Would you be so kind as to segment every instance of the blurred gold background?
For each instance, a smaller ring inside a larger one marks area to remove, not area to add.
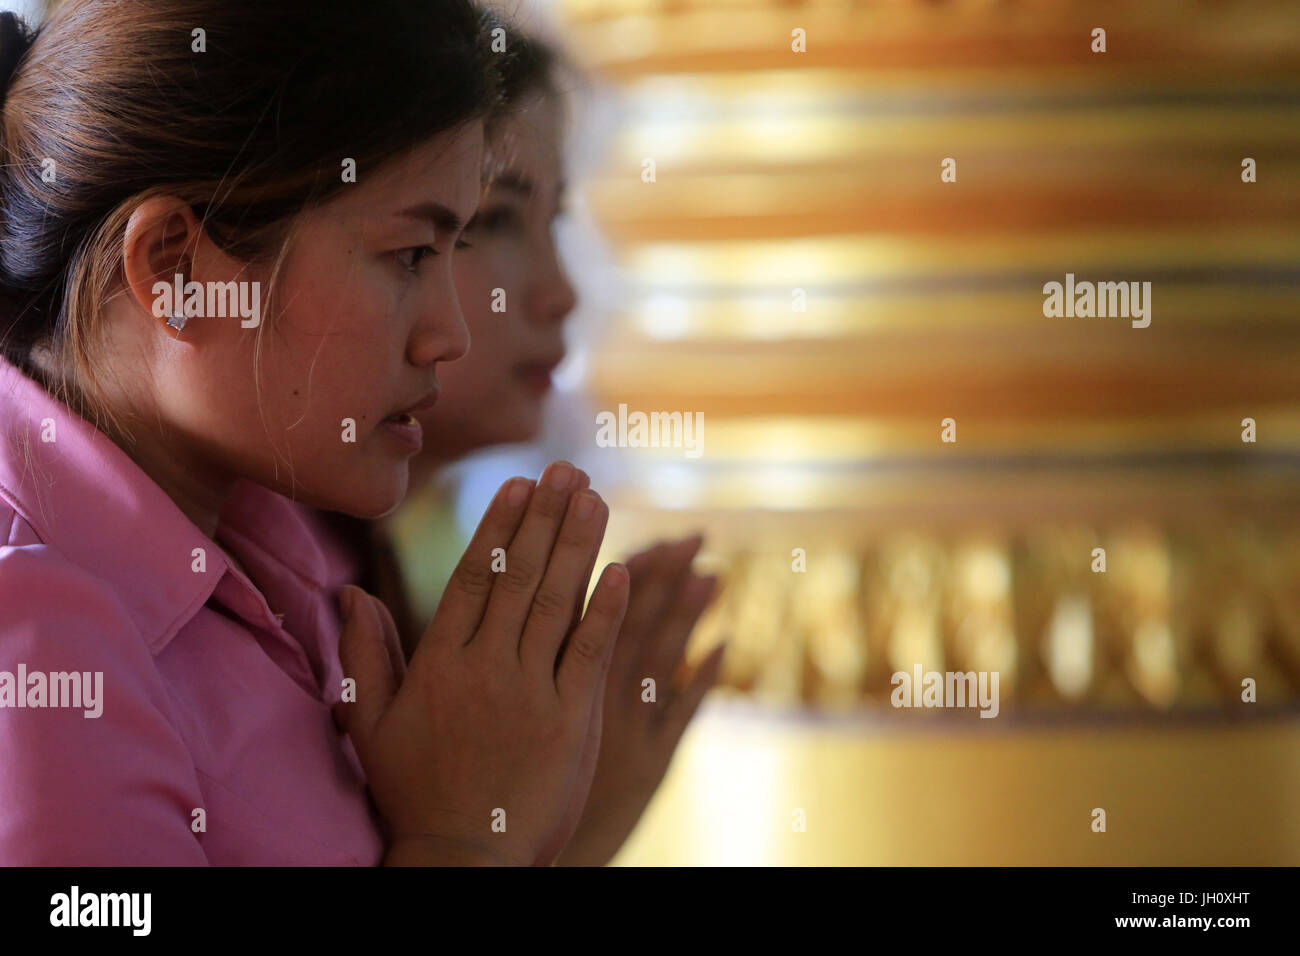
[[[627,290],[587,363],[595,408],[704,412],[704,456],[687,459],[680,449],[600,450],[633,461],[611,498],[610,560],[671,534],[708,529],[705,562],[723,571],[726,591],[701,628],[694,653],[731,638],[725,683],[688,734],[663,790],[617,862],[632,864],[1300,864],[1300,19],[1292,2],[827,2],[562,0],[557,13],[569,52],[616,91],[625,113],[586,197],[616,251]],[[1140,330],[1121,318],[1044,318],[1042,285],[1070,272],[1079,279],[1151,281],[1151,326]],[[891,672],[998,670],[1001,715],[891,708]],[[956,420],[957,443],[940,442],[941,419]],[[1095,807],[1107,809],[1107,833],[1091,832]],[[1244,677],[1257,681],[1258,702],[1241,701]],[[1242,182],[1243,158],[1256,160],[1258,182]],[[1106,53],[1092,52],[1094,27],[1106,29]],[[792,572],[792,549],[806,551],[807,572]],[[939,179],[946,157],[956,159],[956,182]],[[793,29],[806,31],[806,53],[791,51]],[[1106,548],[1106,573],[1091,571],[1096,547]],[[1245,417],[1257,422],[1257,442],[1242,442]],[[643,160],[655,160],[655,182],[642,182]]]

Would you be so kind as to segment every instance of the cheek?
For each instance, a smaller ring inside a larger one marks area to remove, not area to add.
[[[458,299],[472,334],[476,334],[474,320],[482,311],[490,310],[493,289],[500,285],[495,279],[496,271],[489,255],[475,250],[475,254],[463,256],[453,261],[453,277]]]
[[[458,299],[471,337],[470,351],[464,358],[446,366],[447,371],[472,367],[482,372],[508,367],[512,361],[513,348],[524,330],[523,319],[522,287],[516,276],[517,267],[505,244],[499,242],[456,268],[455,280]]]
[[[304,447],[323,434],[329,447],[333,447],[345,418],[354,418],[359,430],[374,423],[393,389],[387,378],[393,374],[394,354],[400,358],[401,344],[394,339],[395,324],[382,290],[356,282],[323,281],[295,296],[274,329],[267,329],[260,376],[266,404],[274,404],[280,411],[277,423],[293,446]]]
[[[472,314],[466,311],[466,318],[471,337],[471,350],[462,358],[438,367],[438,377],[444,394],[433,414],[443,421],[467,421],[515,414],[510,410],[517,402],[519,388],[513,376],[516,354],[514,347],[515,336],[510,325],[515,321],[508,313],[492,313],[484,308]]]
[[[462,358],[439,367],[438,377],[444,388],[447,407],[456,407],[460,414],[470,414],[472,407],[481,407],[491,415],[493,409],[500,411],[517,400],[520,386],[515,374],[520,357],[521,342],[526,341],[526,333],[521,315],[511,310],[507,297],[507,311],[493,313],[489,307],[463,308],[471,339],[470,351]]]
[[[500,239],[487,240],[470,255],[454,263],[454,277],[458,298],[472,334],[476,334],[476,320],[500,319],[504,313],[492,311],[493,304],[501,300],[500,290],[504,291],[504,303],[507,314],[523,305],[516,299],[523,293],[520,278],[520,264],[524,261],[525,251],[519,244]]]

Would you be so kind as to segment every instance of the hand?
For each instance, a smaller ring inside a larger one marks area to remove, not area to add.
[[[586,477],[563,462],[551,465],[537,484],[514,478],[498,492],[461,560],[407,670],[403,669],[395,625],[382,604],[359,589],[347,588],[342,596],[345,623],[339,646],[345,674],[357,680],[356,702],[335,705],[338,718],[352,739],[386,829],[390,848],[385,862],[476,862],[523,865],[537,862],[555,841],[576,794],[587,789],[582,777],[592,720],[627,604],[628,571],[619,564],[606,567],[585,614],[574,628],[572,609],[585,592],[609,513],[600,496],[581,487]],[[493,573],[493,550],[505,548],[505,571]],[[504,811],[505,832],[493,832],[500,811]]]
[[[715,648],[680,689],[674,684],[692,629],[714,595],[716,578],[695,575],[690,566],[702,542],[698,536],[669,544],[662,544],[632,557],[626,564],[631,577],[631,591],[626,615],[616,645],[606,685],[599,759],[585,811],[577,829],[557,862],[563,865],[602,865],[610,860],[630,834],[664,776],[682,734],[720,672],[725,645]],[[655,679],[657,702],[644,702],[642,681],[647,677]]]
[[[607,662],[594,703],[588,725],[583,753],[576,784],[566,812],[551,839],[546,842],[535,861],[535,865],[548,865],[554,863],[557,856],[573,835],[581,820],[597,765],[603,720],[602,715],[605,683],[607,678],[609,662]],[[572,627],[576,627],[582,616],[586,589],[585,584],[579,591],[573,608]],[[575,490],[589,487],[589,479],[585,472],[579,471],[576,478]],[[595,554],[587,571],[587,581],[594,565]]]

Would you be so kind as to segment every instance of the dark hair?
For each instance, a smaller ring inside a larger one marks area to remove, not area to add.
[[[5,354],[79,411],[106,412],[84,392],[95,381],[94,333],[105,295],[121,275],[121,233],[134,208],[149,195],[171,195],[194,207],[211,239],[240,260],[281,264],[297,215],[343,188],[342,161],[352,158],[361,174],[429,138],[496,110],[498,79],[489,15],[465,0],[198,0],[67,0],[35,35],[12,13],[0,17],[0,92],[4,170],[0,183],[0,344]],[[50,382],[33,359],[47,345],[60,360],[61,378]]]
[[[511,55],[503,61],[500,75],[502,104],[507,111],[517,105],[531,93],[559,94],[559,75],[562,63],[559,51],[535,35],[516,33],[510,51]]]
[[[4,96],[10,80],[18,64],[35,39],[36,33],[15,13],[6,11],[0,14],[0,108],[3,104]]]
[[[561,51],[536,35],[516,30],[510,35],[508,52],[500,59],[498,108],[486,118],[489,144],[504,130],[504,123],[533,96],[543,96],[565,104],[570,99],[565,79],[577,80],[580,72]]]

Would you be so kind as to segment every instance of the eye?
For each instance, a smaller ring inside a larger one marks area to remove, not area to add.
[[[435,248],[429,245],[417,246],[397,251],[394,255],[406,270],[413,273],[417,271],[416,267],[420,261],[427,256],[438,254]]]
[[[434,246],[428,245],[415,247],[410,247],[400,250],[394,254],[397,259],[407,271],[414,273],[418,271],[417,267],[420,261],[429,256],[441,255]],[[454,248],[459,249],[468,249],[473,247],[459,237]]]
[[[519,230],[523,227],[523,217],[519,210],[511,206],[503,205],[485,209],[476,214],[466,231],[471,232],[480,232],[489,234],[498,233],[506,233]]]

